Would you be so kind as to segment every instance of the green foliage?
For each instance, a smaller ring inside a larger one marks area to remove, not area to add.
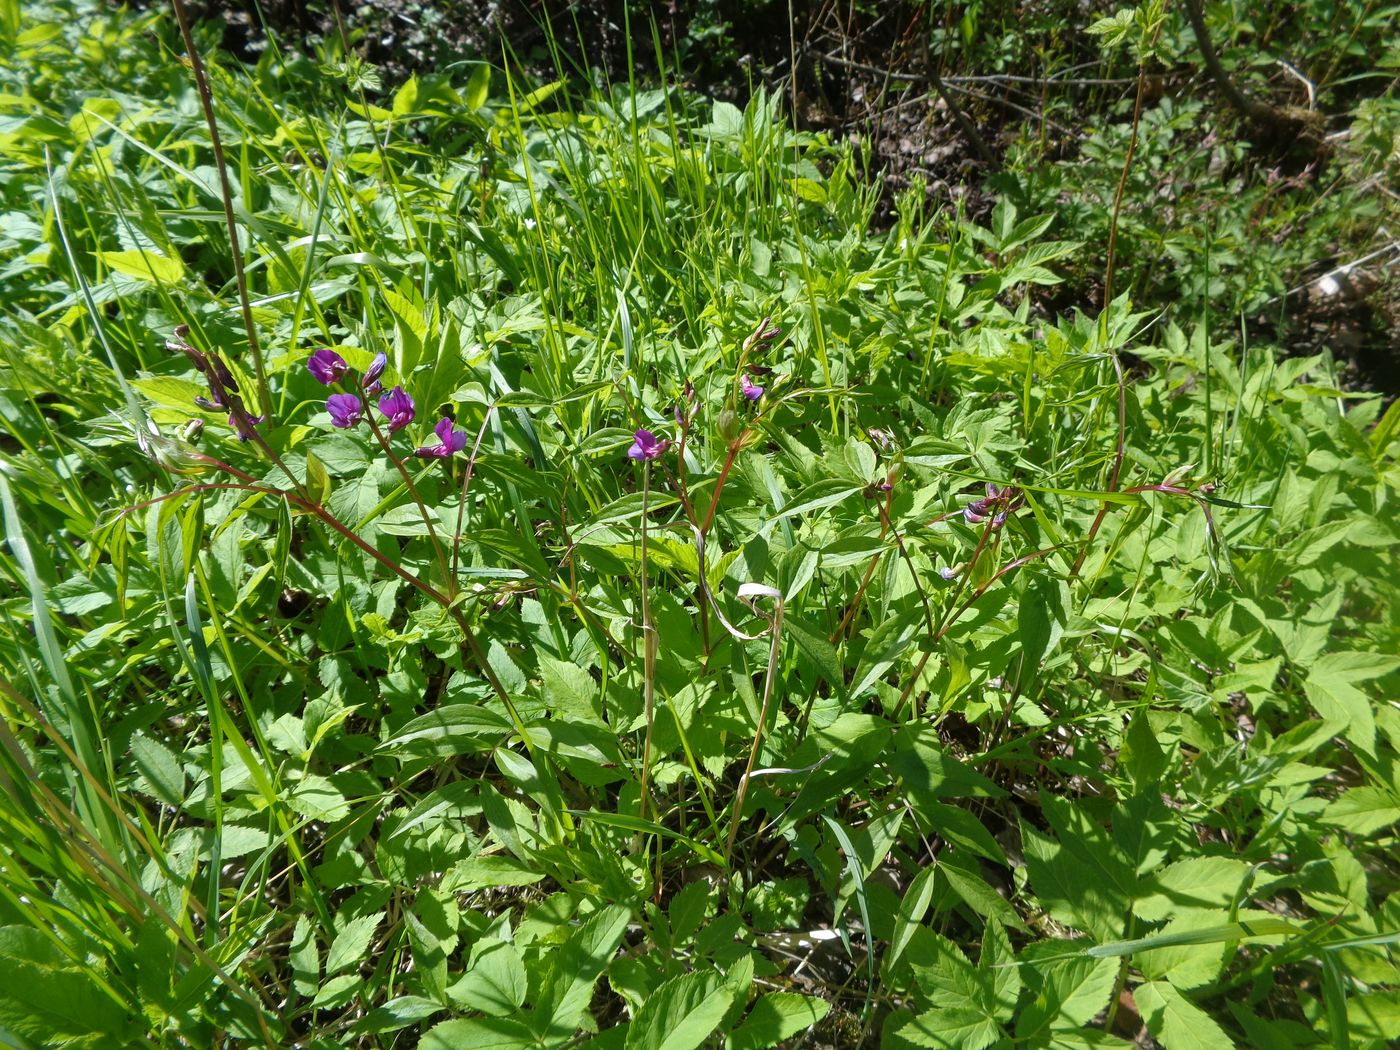
[[[1218,279],[1248,302],[1264,279],[1181,237],[1183,309],[1165,318],[1122,295],[1095,314],[1043,306],[1094,252],[1103,210],[1053,213],[1031,178],[980,221],[928,210],[918,190],[898,196],[891,229],[875,229],[880,196],[848,149],[787,127],[769,93],[740,108],[669,87],[590,91],[482,64],[376,91],[373,70],[337,50],[210,69],[257,328],[269,371],[268,418],[240,443],[226,408],[204,409],[217,356],[250,406],[258,401],[207,127],[167,18],[59,2],[24,6],[4,47],[0,198],[6,216],[0,474],[6,584],[0,617],[0,1036],[18,1045],[306,1045],[760,1050],[812,1035],[833,1045],[1087,1047],[1132,1045],[1140,1021],[1162,1046],[1383,1046],[1400,1037],[1395,831],[1400,815],[1400,652],[1394,518],[1400,409],[1337,388],[1330,354],[1290,358],[1200,317]],[[384,353],[383,387],[404,386],[419,410],[401,434],[333,426],[306,360],[333,348],[356,378]],[[467,437],[459,456],[415,459],[445,416]],[[1149,237],[1152,204],[1130,180],[1124,237]],[[626,455],[642,427],[671,444],[644,464]],[[1162,109],[1145,126],[1156,144],[1185,118]],[[1104,168],[1123,161],[1116,129],[1103,130]]]

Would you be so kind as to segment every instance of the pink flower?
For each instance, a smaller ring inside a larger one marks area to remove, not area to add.
[[[401,386],[397,386],[391,391],[383,395],[378,402],[378,410],[388,419],[387,428],[391,434],[411,423],[416,416],[414,402]]]
[[[352,394],[334,394],[329,397],[326,403],[326,409],[331,418],[332,425],[338,428],[347,429],[352,428],[362,420],[364,406],[359,397]]]
[[[750,401],[756,401],[763,396],[765,388],[760,386],[755,385],[747,374],[742,376],[741,389],[744,397]]]
[[[307,364],[308,370],[319,383],[328,386],[337,382],[348,372],[348,364],[337,352],[323,347],[312,354]]]
[[[420,447],[415,453],[418,457],[447,459],[464,449],[467,437],[465,430],[455,430],[451,419],[443,417],[434,429],[439,440],[436,445]]]
[[[638,429],[634,435],[634,442],[627,452],[628,457],[636,461],[647,461],[655,459],[662,455],[669,447],[670,439],[658,439],[651,431],[644,429]]]

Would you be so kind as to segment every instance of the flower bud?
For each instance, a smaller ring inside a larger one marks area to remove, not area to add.
[[[387,365],[387,355],[381,352],[376,355],[371,364],[364,374],[362,381],[362,388],[368,392],[375,393],[380,389],[379,381]]]
[[[719,413],[716,422],[719,433],[724,440],[732,442],[739,435],[739,418],[732,409],[725,409]]]

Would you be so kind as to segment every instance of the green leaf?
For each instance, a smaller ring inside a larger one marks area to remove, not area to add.
[[[152,250],[127,250],[123,251],[98,251],[94,253],[99,260],[115,272],[149,283],[178,284],[185,279],[184,263],[177,257],[170,257]]]
[[[1223,969],[1233,948],[1232,942],[1225,941],[1207,945],[1188,943],[1136,952],[1132,957],[1134,965],[1148,978],[1166,980],[1176,988],[1183,991],[1201,987],[1215,980]],[[1187,913],[1172,920],[1162,929],[1160,936],[1171,937],[1183,932],[1209,928],[1218,922],[1218,916],[1208,913]]]
[[[141,733],[131,737],[130,746],[133,760],[150,794],[165,804],[175,807],[181,806],[185,799],[186,780],[184,771],[174,753],[163,745]]]
[[[1400,804],[1390,793],[1374,787],[1358,787],[1349,789],[1341,796],[1329,804],[1321,816],[1322,821],[1357,835],[1371,835],[1400,821]]]
[[[442,707],[411,720],[391,739],[380,746],[381,752],[405,758],[449,757],[487,751],[498,745],[513,730],[510,722],[498,712],[480,706],[459,704]]]
[[[341,792],[326,778],[315,774],[309,774],[295,784],[287,797],[288,805],[296,812],[312,820],[327,821],[340,821],[349,814],[349,806]]]
[[[464,93],[464,101],[466,109],[473,112],[482,108],[485,104],[489,95],[490,76],[491,72],[489,65],[483,62],[474,65]]]
[[[921,622],[920,610],[910,608],[899,614],[882,620],[875,628],[861,655],[859,667],[848,693],[854,698],[858,698],[898,662],[907,655],[911,641],[918,632]]]
[[[859,491],[861,487],[840,479],[831,478],[818,481],[801,490],[778,514],[774,520],[778,521],[838,504],[853,494]]]
[[[832,1007],[825,1000],[786,992],[775,992],[763,995],[758,998],[741,1026],[726,1039],[725,1050],[764,1050],[813,1026],[823,1019]]]
[[[350,973],[329,978],[318,990],[312,1001],[312,1006],[316,1008],[328,1009],[343,1005],[353,999],[357,990],[363,988],[364,983],[359,974]]]
[[[514,858],[501,855],[488,855],[461,862],[452,868],[443,879],[441,890],[453,892],[471,892],[483,889],[531,885],[540,881],[545,876],[542,872],[534,870]]]
[[[1194,857],[1169,865],[1151,879],[1149,893],[1138,901],[1134,910],[1140,918],[1153,922],[1160,921],[1185,909],[1200,908],[1223,908],[1232,904],[1251,867],[1241,860],[1227,857]]]
[[[395,92],[391,111],[396,116],[403,116],[414,112],[419,94],[419,87],[416,75],[411,75],[407,81]]]
[[[1305,932],[1301,927],[1284,920],[1266,917],[1239,922],[1219,924],[1195,930],[1180,930],[1170,933],[1161,933],[1133,940],[1108,942],[1087,949],[1086,954],[1095,958],[1116,957],[1153,949],[1178,945],[1199,945],[1253,939],[1268,939],[1292,936]]]
[[[1001,1028],[990,1018],[973,1010],[954,1008],[931,1010],[920,1015],[897,1030],[898,1036],[918,1046],[944,1050],[983,1050],[1001,1037]]]
[[[625,1044],[626,1050],[695,1050],[716,1028],[733,1002],[737,990],[726,986],[720,976],[714,973],[692,972],[667,981],[650,995],[631,1021]]]
[[[543,1021],[551,1032],[572,1034],[590,1000],[595,982],[615,953],[631,919],[631,911],[619,905],[609,905],[600,909],[581,924],[561,947],[550,955],[551,964],[536,998]]]
[[[1021,954],[1022,981],[1028,988],[1039,989],[1034,1000],[1024,1007],[1015,1027],[1018,1038],[1027,1038],[1044,1031],[1082,1027],[1106,1007],[1118,972],[1118,964],[1112,959],[1091,959],[1082,955],[1066,956],[1072,942],[1057,941],[1032,944]]]
[[[527,981],[523,960],[518,950],[509,942],[499,942],[488,947],[478,955],[470,970],[459,980],[447,989],[447,994],[454,1003],[463,1008],[503,1017],[513,1016],[524,1001]]]
[[[477,1019],[455,1019],[438,1024],[425,1033],[418,1045],[423,1050],[514,1050],[526,1050],[539,1045],[529,1028],[521,1021],[504,1018],[489,1017]]]
[[[327,955],[325,971],[328,976],[358,965],[367,960],[367,949],[385,915],[382,911],[349,920],[335,938]]]
[[[127,1013],[86,973],[70,963],[41,932],[26,927],[11,926],[0,928],[0,1028],[37,1041],[42,1045],[58,1045],[70,1039],[105,1032],[112,1046],[125,1042],[117,1036],[127,1023]]]
[[[1375,753],[1375,723],[1371,699],[1351,683],[1371,676],[1364,667],[1359,674],[1351,672],[1345,660],[1334,659],[1352,654],[1327,654],[1314,664],[1303,683],[1305,692],[1312,705],[1327,722],[1333,731],[1368,756]]]
[[[420,1022],[445,1009],[442,1004],[419,996],[399,996],[373,1009],[356,1025],[354,1031],[369,1034],[397,1031]]]
[[[897,914],[893,933],[883,961],[884,974],[888,975],[903,953],[915,929],[922,921],[932,899],[937,868],[930,865],[921,869],[909,885],[902,900]]]
[[[1235,1043],[1207,1014],[1166,982],[1149,982],[1134,989],[1134,997],[1140,1013],[1150,1032],[1168,1050],[1235,1050]]]
[[[986,924],[978,968],[988,993],[988,997],[997,1021],[1004,1023],[1009,1022],[1014,1014],[1021,988],[1020,975],[1009,939],[1003,926],[993,919]]]
[[[1021,647],[1021,658],[1017,678],[1026,689],[1035,678],[1041,665],[1053,652],[1063,634],[1067,622],[1069,593],[1067,585],[1048,576],[1039,576],[1025,590],[1019,605],[1018,620],[1018,637]]]

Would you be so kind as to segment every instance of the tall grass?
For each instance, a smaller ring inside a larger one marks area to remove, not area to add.
[[[13,129],[0,138],[0,184],[18,252],[0,278],[4,299],[3,602],[0,744],[0,1035],[17,1045],[302,1045],[695,1046],[729,1032],[736,1046],[770,1046],[825,1019],[829,1039],[934,1045],[1115,1045],[1109,992],[1138,989],[1141,1015],[1170,1048],[1188,1030],[1209,1044],[1324,1016],[1333,1045],[1379,1045],[1395,982],[1389,839],[1398,723],[1380,688],[1395,675],[1391,524],[1396,412],[1326,387],[1326,359],[1277,361],[1270,350],[1158,324],[1120,297],[1099,314],[1046,315],[1040,295],[1083,247],[1070,230],[1002,203],[984,225],[928,211],[917,189],[897,198],[891,230],[873,229],[882,187],[859,179],[852,150],[787,125],[775,95],[760,91],[744,109],[661,86],[535,83],[512,64],[417,78],[386,93],[333,40],[315,60],[270,51],[256,66],[223,65],[200,29],[271,403],[257,440],[240,444],[177,344],[219,353],[246,390],[257,389],[209,136],[168,19],[57,2],[25,6],[4,62]],[[445,413],[470,436],[461,458],[392,465],[361,430],[332,430],[304,361],[326,346],[362,373],[378,351],[419,406],[404,453]],[[641,427],[675,442],[644,474],[625,455]],[[1090,993],[1046,1006],[1011,973],[1070,988],[1081,968]],[[1220,955],[1208,976],[1172,955],[1193,942]],[[1276,989],[1278,966],[1326,981]]]

